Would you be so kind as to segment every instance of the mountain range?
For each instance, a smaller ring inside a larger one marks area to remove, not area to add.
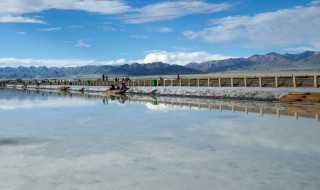
[[[236,71],[244,71],[244,70],[248,71],[253,70],[257,71],[262,71],[279,70],[277,71],[286,70],[293,70],[316,69],[320,69],[320,52],[307,51],[299,54],[283,54],[283,55],[275,53],[269,53],[265,55],[254,55],[250,57],[246,58],[234,58],[223,60],[219,60],[209,61],[201,63],[190,63],[184,66],[191,68],[201,71],[205,73],[215,72]]]
[[[120,75],[132,76],[137,75],[161,75],[192,74],[196,74],[218,72],[241,71],[270,71],[293,70],[316,69],[320,69],[320,52],[307,51],[299,54],[285,54],[269,53],[265,55],[256,55],[246,58],[233,58],[222,60],[215,60],[199,63],[190,63],[184,66],[176,65],[171,65],[166,63],[158,62],[143,64],[136,63],[113,66],[109,65],[95,66],[90,65],[77,67],[64,67],[60,68],[54,67],[49,68],[44,66],[38,67],[25,67],[21,66],[16,68],[8,67],[4,67],[0,68],[0,78],[23,78],[46,77],[63,77],[73,75],[88,75],[97,74]]]

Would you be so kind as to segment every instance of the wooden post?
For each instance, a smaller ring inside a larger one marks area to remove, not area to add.
[[[135,82],[134,84],[135,80],[133,80],[133,87],[135,86]]]
[[[159,80],[157,78],[157,86],[159,86]]]
[[[259,77],[259,87],[262,87],[262,77]]]
[[[298,120],[298,112],[295,112],[294,115],[296,120]]]
[[[210,87],[210,79],[208,77],[208,87]]]
[[[244,77],[244,86],[247,87],[247,79],[248,78]]]
[[[279,109],[277,109],[276,114],[279,119],[280,117],[280,113]]]
[[[198,87],[200,86],[200,79],[199,78],[197,79]]]
[[[275,78],[275,87],[278,88],[279,86],[279,79],[277,75]]]
[[[232,76],[230,79],[231,83],[231,87],[234,87],[234,78]]]
[[[221,78],[219,76],[218,81],[218,86],[221,87]]]
[[[163,79],[163,86],[165,86],[165,81],[167,80]]]
[[[182,79],[179,79],[180,83],[180,88],[182,85]]]
[[[143,86],[146,86],[146,80],[143,80]]]
[[[294,88],[298,87],[295,85],[297,84],[296,81],[296,76],[292,75],[293,85]]]
[[[188,79],[188,86],[190,87],[191,86],[190,79],[189,77]]]
[[[171,86],[173,86],[173,79],[171,79]]]
[[[314,75],[314,87],[317,88],[318,87],[317,76],[318,75]]]

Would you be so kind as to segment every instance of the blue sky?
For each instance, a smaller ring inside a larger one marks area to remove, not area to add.
[[[142,63],[161,61],[166,63],[183,65],[192,62],[199,62],[223,59],[233,57],[246,57],[256,54],[263,54],[271,52],[286,53],[299,53],[307,50],[320,51],[320,0],[314,0],[209,0],[150,0],[146,1],[138,0],[57,0],[53,1],[45,0],[0,0],[0,67],[11,66],[43,66],[56,67],[86,65],[121,64],[137,62]]]

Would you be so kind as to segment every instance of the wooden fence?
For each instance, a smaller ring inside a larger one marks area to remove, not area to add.
[[[132,79],[128,81],[123,81],[128,87],[143,86],[172,86],[195,87],[276,87],[274,88],[283,87],[319,87],[320,81],[320,75],[300,75],[282,76],[254,76],[220,77],[198,78],[181,78],[180,80],[170,79],[165,79],[161,80],[157,79]],[[48,85],[70,85],[93,86],[106,86],[117,85],[122,81],[118,81],[86,80],[80,81],[59,81],[42,82],[41,84]],[[32,84],[36,82],[27,82],[27,84]]]

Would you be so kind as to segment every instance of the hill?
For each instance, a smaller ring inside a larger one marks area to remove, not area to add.
[[[108,65],[96,66],[89,65],[87,66],[62,68],[52,67],[51,68],[45,67],[22,67],[14,68],[8,67],[0,68],[0,78],[30,78],[39,77],[43,78],[54,77],[64,77],[74,75],[90,75],[94,74],[123,75],[135,76],[140,75],[165,75],[188,74],[196,74],[217,72],[240,71],[276,71],[291,70],[320,69],[320,52],[307,51],[299,54],[287,54],[269,53],[265,55],[256,55],[246,58],[234,58],[223,60],[215,60],[199,63],[190,63],[184,66],[176,65],[172,65],[160,62],[157,62],[145,64],[134,63],[115,66]]]
[[[50,68],[46,67],[24,67],[12,68],[10,67],[0,68],[0,78],[29,78],[40,77],[44,78],[51,77],[63,77],[73,75],[80,75],[103,74],[131,75],[155,75],[174,74],[172,75],[181,74],[194,74],[201,73],[201,71],[186,67],[177,65],[171,65],[164,63],[158,62],[153,63],[144,64],[134,63],[128,66],[128,64],[116,66],[105,65],[101,66],[84,66],[78,67],[58,68],[54,67]]]
[[[268,71],[273,70],[296,70],[307,69],[320,68],[320,52],[307,51],[299,54],[283,54],[283,55],[275,53],[271,53],[264,55],[254,55],[248,58],[238,58],[222,60],[215,61],[211,61],[200,63],[190,63],[185,66],[191,68],[207,73],[214,72],[234,71],[249,70],[264,70]]]

